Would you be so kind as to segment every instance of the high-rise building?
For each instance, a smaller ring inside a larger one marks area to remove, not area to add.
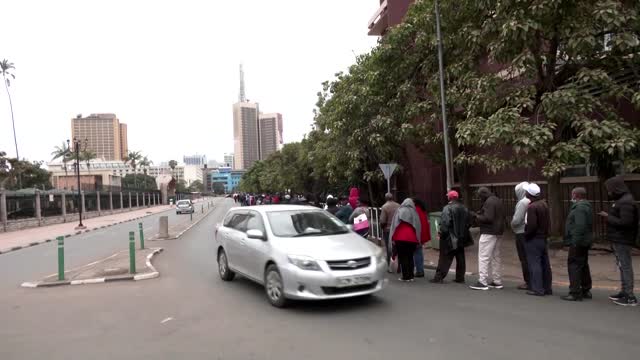
[[[234,153],[225,153],[223,158],[224,166],[226,167],[235,168],[234,163]]]
[[[105,113],[107,114],[92,114],[83,118],[80,114],[75,118],[71,119],[72,137],[84,142],[86,138],[87,144],[87,149],[96,153],[97,157],[106,160],[122,160],[126,157],[127,143],[127,128],[125,124],[120,124],[118,119],[115,114]]]
[[[282,129],[283,125],[282,120],[282,115],[279,113],[271,113],[267,114],[259,114],[259,131],[260,137],[259,141],[260,147],[260,159],[263,160],[267,159],[270,155],[279,150],[283,142],[282,133]]]
[[[260,159],[259,132],[258,127],[259,105],[246,99],[244,84],[244,74],[242,66],[240,64],[240,90],[239,101],[233,105],[234,157],[235,155],[234,169],[247,169]]]
[[[207,160],[206,155],[201,155],[195,154],[197,155],[187,155],[183,156],[183,161],[185,165],[193,165],[203,167],[206,163],[207,165]]]

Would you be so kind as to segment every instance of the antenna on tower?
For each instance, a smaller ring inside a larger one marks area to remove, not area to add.
[[[240,77],[240,85],[239,102],[246,102],[245,86],[244,77],[243,65],[241,63],[239,67]]]

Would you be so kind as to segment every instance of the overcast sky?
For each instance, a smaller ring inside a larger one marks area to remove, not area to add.
[[[367,36],[367,23],[379,4],[379,0],[195,0],[167,1],[117,0],[41,1],[5,0],[2,7],[0,59],[6,58],[15,64],[16,79],[11,85],[20,155],[31,160],[50,160],[52,148],[70,137],[70,119],[77,114],[113,112],[128,126],[129,149],[141,151],[157,163],[171,159],[182,160],[182,156],[198,152],[221,162],[223,153],[233,151],[232,105],[239,97],[238,65],[244,63],[247,98],[259,102],[262,112],[280,112],[284,116],[284,142],[298,141],[310,128],[312,113],[321,82],[333,78],[333,73],[345,69],[354,62],[355,54],[366,52],[376,43],[376,38]],[[0,92],[0,149],[15,157],[7,92]]]

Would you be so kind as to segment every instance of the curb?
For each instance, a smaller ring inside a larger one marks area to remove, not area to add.
[[[113,223],[102,226],[98,228],[87,229],[83,231],[77,231],[71,234],[65,234],[64,237],[65,239],[76,235],[80,235],[89,232],[99,230],[103,228],[109,227],[144,218],[150,216],[162,213],[162,212],[151,214],[146,214],[140,217],[134,218],[127,220]],[[10,247],[12,248],[0,249],[0,255],[15,251],[34,246],[53,241],[50,239],[46,239],[44,240],[31,242],[25,245]],[[168,209],[164,211],[168,211],[172,209]]]
[[[67,285],[75,285],[94,284],[111,282],[122,281],[131,281],[129,280],[137,281],[151,279],[159,277],[159,273],[151,263],[152,258],[157,254],[163,251],[163,248],[155,248],[153,252],[148,255],[146,259],[146,266],[152,270],[152,272],[141,274],[122,275],[110,277],[95,278],[79,280],[46,282],[48,283],[40,282],[25,282],[21,284],[21,287],[27,288],[48,287],[53,287]]]

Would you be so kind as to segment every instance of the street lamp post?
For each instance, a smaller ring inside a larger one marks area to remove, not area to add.
[[[76,165],[75,163],[77,182],[77,188],[79,203],[79,225],[74,229],[79,230],[86,229],[82,222],[83,211],[82,200],[81,188],[80,171],[80,149],[81,141],[76,138],[73,139],[74,146],[74,150],[76,158]],[[87,144],[88,140],[85,139],[85,149]],[[66,141],[69,147],[69,140]]]
[[[451,149],[449,145],[448,128],[446,109],[446,102],[445,91],[444,76],[443,53],[440,20],[439,1],[437,0],[435,2],[436,30],[438,54],[440,88],[441,100],[441,106],[443,130],[443,137],[445,157],[446,180],[447,190],[451,190],[453,186],[453,169],[451,153]]]

